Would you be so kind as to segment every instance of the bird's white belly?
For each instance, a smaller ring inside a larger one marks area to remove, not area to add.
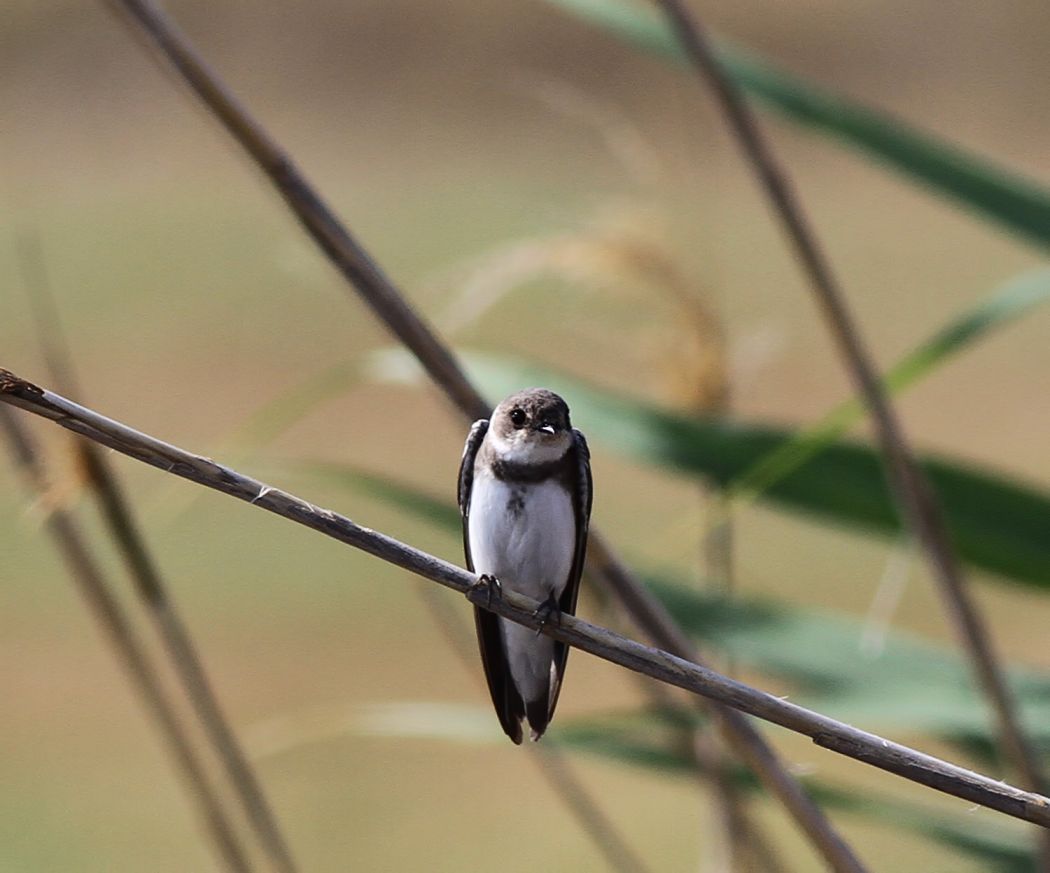
[[[475,572],[495,575],[505,587],[542,601],[552,594],[558,599],[564,589],[571,568],[575,547],[575,516],[570,495],[560,483],[551,481],[524,485],[505,482],[483,473],[475,479],[471,494],[468,534]]]
[[[557,482],[531,483],[524,486],[503,482],[488,474],[476,476],[472,489],[468,528],[470,547],[475,572],[495,575],[505,588],[527,595],[542,602],[552,595],[559,599],[567,583],[575,551],[575,516],[571,499],[567,491]],[[554,640],[515,623],[500,619],[510,675],[525,701],[542,700],[550,687],[554,649]]]

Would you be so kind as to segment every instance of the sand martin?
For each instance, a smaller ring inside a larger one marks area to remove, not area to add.
[[[584,560],[592,498],[592,485],[588,447],[582,434],[570,425],[569,409],[562,398],[547,389],[533,388],[510,395],[497,406],[491,420],[477,420],[468,434],[459,473],[458,500],[462,515],[467,566],[474,572],[497,579],[501,587],[541,600],[544,617],[555,619],[562,613],[574,614]],[[476,607],[475,621],[481,656],[493,703],[504,731],[517,745],[522,742],[522,718],[528,721],[533,741],[541,737],[553,715],[564,674],[569,646]]]

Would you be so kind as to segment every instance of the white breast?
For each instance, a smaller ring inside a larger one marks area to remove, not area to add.
[[[487,473],[479,472],[472,487],[468,531],[472,558],[476,572],[494,574],[504,586],[542,601],[552,594],[557,598],[563,592],[572,564],[576,537],[574,512],[570,495],[559,482],[551,481],[523,485],[504,482]]]
[[[542,602],[552,595],[558,600],[566,586],[575,551],[575,516],[570,496],[560,483],[552,481],[522,485],[508,483],[497,479],[489,473],[477,471],[472,488],[468,527],[470,549],[475,571],[496,576],[505,588],[527,595]],[[500,619],[510,674],[524,701],[543,699],[552,681],[553,640],[520,625]]]
[[[508,438],[500,435],[493,427],[487,433],[486,439],[503,461],[519,464],[542,464],[556,461],[563,457],[571,444],[572,438],[567,432],[563,432],[554,439],[541,439],[524,431],[513,431]]]

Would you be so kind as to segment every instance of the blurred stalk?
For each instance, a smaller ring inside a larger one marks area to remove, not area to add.
[[[148,0],[109,0],[110,6],[125,14],[161,53],[263,171],[312,238],[387,328],[411,351],[434,382],[469,421],[488,416],[490,406],[468,380],[450,350],[414,310],[382,270],[305,179],[288,156],[248,112],[200,56],[186,37]],[[744,716],[724,707],[716,707],[724,728],[733,738],[733,747],[748,761],[773,795],[781,801],[833,870],[854,872],[865,869],[813,800],[805,793],[755,727]],[[638,581],[630,574],[595,529],[591,529],[589,566],[601,568],[608,587],[622,597],[629,610],[641,608],[647,617],[662,616],[663,626],[646,624],[647,618],[634,617],[651,640],[670,628],[676,643],[685,642],[673,651],[687,659],[696,654],[687,637]]]
[[[248,820],[274,869],[281,873],[295,873],[296,867],[259,780],[223,712],[200,657],[140,529],[117,476],[100,448],[88,440],[74,439],[73,448],[107,529],[125,564],[141,607],[149,616],[197,718],[224,768]],[[49,284],[38,237],[23,233],[18,251],[41,348],[49,371],[62,392],[83,399],[56,303]]]
[[[868,406],[885,459],[886,473],[906,522],[922,546],[964,650],[969,654],[975,675],[997,719],[1002,749],[1026,785],[1034,791],[1045,793],[1047,784],[1041,761],[1022,728],[1017,702],[1007,683],[982,616],[968,590],[937,499],[917,463],[894,408],[889,401],[844,296],[785,171],[776,158],[746,100],[717,61],[704,26],[682,0],[653,0],[664,12],[692,65],[714,93],[732,132],[773,207],[803,267],[851,378]],[[1041,869],[1050,872],[1050,832],[1039,832]]]
[[[721,868],[729,873],[746,868],[741,859],[749,848],[749,842],[744,839],[744,797],[735,780],[726,777],[729,748],[717,731],[708,726],[697,731],[695,745],[708,748],[708,754],[717,758],[710,770],[717,799],[725,852]],[[702,551],[702,578],[706,580],[708,589],[730,597],[734,591],[732,519],[728,513],[715,511],[715,507],[720,507],[725,496],[722,487],[715,483],[700,486],[704,515],[704,525]],[[734,669],[732,657],[726,653],[722,658],[713,660],[714,667],[728,676],[733,677]],[[728,403],[716,411],[724,415]]]
[[[715,782],[721,795],[726,800],[718,807],[723,819],[718,824],[730,850],[724,862],[743,873],[782,873],[786,869],[776,848],[770,844],[763,830],[759,829],[749,814],[738,779],[726,754],[727,748],[718,735],[711,732],[703,733],[697,732],[691,750],[699,778]]]
[[[59,504],[48,505],[48,481],[40,456],[27,431],[6,406],[0,406],[0,425],[12,456],[29,490],[45,504],[45,526],[52,538],[90,612],[113,648],[132,685],[159,729],[177,770],[185,781],[206,832],[225,867],[236,873],[251,873],[253,868],[217,793],[208,780],[204,765],[194,749],[190,735],[178,717],[175,704],[169,699],[158,674],[111,589],[73,516]]]

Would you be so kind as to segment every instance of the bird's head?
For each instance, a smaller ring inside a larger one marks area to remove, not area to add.
[[[560,459],[572,445],[573,439],[568,406],[560,396],[544,388],[531,388],[514,393],[503,400],[495,409],[490,424],[490,433],[495,450],[503,460],[519,463],[545,463]]]

